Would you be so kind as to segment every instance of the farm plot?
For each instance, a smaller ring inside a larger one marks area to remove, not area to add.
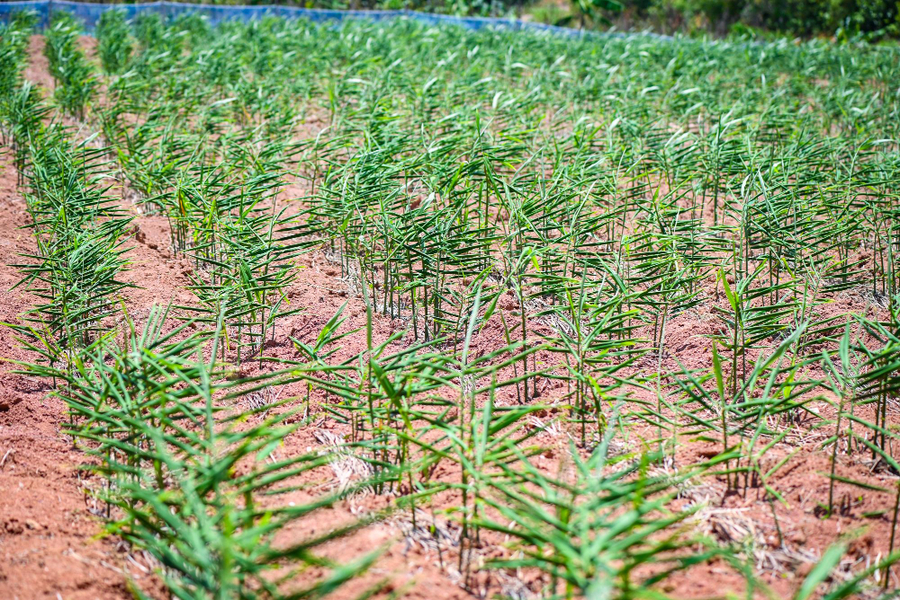
[[[3,26],[0,42],[0,104],[8,189],[4,280],[12,286],[2,339],[9,364],[3,376],[0,489],[16,494],[29,481],[28,511],[3,517],[1,584],[21,598],[55,592],[64,597],[299,598],[426,598],[893,597],[900,586],[898,395],[900,388],[900,86],[900,54],[894,48],[786,42],[752,45],[644,38],[562,38],[527,32],[471,31],[404,20],[323,25],[275,19],[210,26],[199,17],[127,19],[110,10],[89,39],[71,17],[58,13],[41,36],[26,14]],[[90,580],[60,588],[42,572],[63,538]],[[85,505],[78,536],[46,505],[30,458],[57,475],[61,515]],[[85,466],[50,465],[41,448],[47,445]],[[29,436],[38,410],[43,436]]]

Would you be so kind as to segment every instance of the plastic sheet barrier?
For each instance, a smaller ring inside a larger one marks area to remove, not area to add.
[[[329,10],[282,6],[231,6],[161,2],[130,4],[102,4],[75,2],[59,0],[0,2],[0,22],[8,20],[11,15],[21,11],[34,11],[38,16],[43,27],[48,23],[50,14],[55,11],[66,11],[81,19],[87,31],[92,31],[102,13],[108,10],[121,10],[130,18],[142,13],[151,12],[170,17],[191,13],[204,15],[214,25],[223,21],[235,19],[246,20],[260,19],[264,16],[275,16],[287,18],[303,18],[314,22],[337,21],[352,19],[382,20],[403,17],[434,25],[453,25],[475,30],[486,28],[513,30],[543,31],[565,36],[598,35],[625,37],[622,33],[601,34],[512,19],[492,18],[460,17],[404,10]],[[666,36],[651,34],[640,34],[665,39],[673,39]]]

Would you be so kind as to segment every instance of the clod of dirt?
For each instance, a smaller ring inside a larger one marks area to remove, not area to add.
[[[15,518],[11,518],[4,523],[4,529],[7,534],[14,535],[19,535],[25,532],[24,525]]]
[[[0,412],[6,412],[10,410],[10,409],[21,401],[21,399],[15,397],[11,398],[7,397],[0,400]]]

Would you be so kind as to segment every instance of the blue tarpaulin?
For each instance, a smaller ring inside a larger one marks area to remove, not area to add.
[[[119,10],[125,12],[129,18],[141,13],[152,12],[168,17],[192,13],[204,15],[214,25],[222,21],[234,19],[247,20],[258,19],[267,15],[289,18],[303,18],[316,22],[356,19],[380,20],[405,17],[433,25],[444,24],[460,26],[468,29],[497,28],[511,30],[547,31],[561,35],[578,36],[586,33],[578,30],[512,19],[493,18],[459,17],[406,10],[329,10],[282,6],[230,6],[168,2],[159,2],[132,4],[100,4],[75,2],[60,0],[0,2],[0,21],[4,21],[17,12],[25,10],[37,13],[44,27],[49,21],[49,14],[58,10],[69,12],[81,20],[87,30],[91,31],[98,21],[102,13],[108,10]],[[662,38],[671,39],[666,36],[657,36]]]

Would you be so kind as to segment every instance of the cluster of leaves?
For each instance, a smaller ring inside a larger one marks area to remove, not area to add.
[[[199,94],[173,94],[173,88],[148,87],[148,82],[163,75],[186,44],[196,45],[210,34],[203,20],[186,18],[167,29],[157,15],[148,15],[137,21],[134,41],[120,12],[105,19],[97,33],[101,55],[108,72],[120,72],[128,65],[128,76],[114,79],[108,92],[115,102],[100,115],[105,137],[116,146],[119,165],[125,178],[144,196],[139,201],[147,210],[165,213],[171,226],[173,251],[187,253],[195,262],[191,288],[205,309],[207,323],[223,318],[226,326],[223,352],[234,348],[246,355],[260,351],[267,337],[274,335],[275,319],[290,314],[285,289],[293,278],[292,261],[308,245],[300,242],[294,224],[296,217],[287,215],[276,203],[285,181],[285,165],[297,150],[290,140],[294,114],[276,105],[262,115],[247,115],[236,125],[228,119],[234,98],[212,100],[198,121],[193,112],[203,101]],[[219,58],[206,74],[214,81],[228,77]],[[132,120],[136,108],[143,118],[136,127]],[[143,50],[131,61],[131,45]]]
[[[330,506],[354,490],[339,490],[300,504],[277,501],[287,493],[314,487],[317,483],[294,485],[295,478],[315,473],[331,460],[326,454],[316,453],[281,458],[276,455],[286,436],[303,424],[298,420],[288,425],[297,410],[284,410],[284,402],[236,411],[232,404],[270,381],[249,388],[238,381],[229,381],[215,360],[220,330],[187,333],[195,324],[187,321],[174,328],[167,324],[168,310],[153,309],[142,330],[128,320],[123,342],[93,347],[80,353],[74,370],[28,365],[27,373],[60,382],[54,394],[66,402],[73,418],[66,432],[83,443],[87,452],[101,459],[95,469],[108,483],[97,495],[107,503],[108,530],[155,557],[163,568],[161,574],[167,589],[177,598],[261,598],[298,599],[322,596],[367,568],[380,553],[376,550],[355,560],[335,562],[314,553],[318,547],[354,532],[367,521],[351,520],[317,536],[276,542],[276,534],[321,508]],[[327,577],[299,585],[296,578],[312,565],[327,569]],[[203,354],[208,351],[214,358],[205,362]]]
[[[36,22],[31,13],[16,13],[8,23],[0,24],[0,129],[4,145],[10,147],[13,153],[18,175],[18,183],[22,184],[22,174],[24,170],[24,161],[27,154],[25,150],[30,133],[37,130],[39,117],[32,108],[37,104],[37,98],[32,87],[23,81],[22,73],[27,59],[27,50],[31,33]]]
[[[122,212],[102,185],[104,178],[102,171],[103,152],[91,147],[91,138],[75,144],[71,139],[71,132],[59,124],[42,122],[48,109],[29,85],[25,85],[10,94],[16,109],[8,114],[8,122],[17,142],[17,160],[27,182],[25,197],[37,250],[36,254],[24,256],[29,261],[19,266],[25,277],[18,283],[42,301],[24,316],[25,324],[18,328],[24,342],[51,364],[72,365],[81,351],[102,340],[111,329],[111,322],[117,310],[116,295],[129,284],[122,282],[121,274],[127,262],[124,257],[126,233],[131,219]]]
[[[51,22],[45,37],[45,54],[48,60],[49,70],[56,83],[54,93],[56,101],[65,112],[79,119],[84,119],[86,107],[96,92],[97,78],[80,45],[82,30],[78,21],[67,12],[59,11],[51,14]]]
[[[15,17],[7,23],[0,24],[0,95],[4,100],[8,99],[21,84],[22,70],[27,57],[27,50],[29,42],[29,37],[34,25],[33,21],[27,13],[17,13]],[[5,113],[8,109],[5,105],[0,107],[1,114]]]
[[[100,59],[102,67],[106,74],[113,75],[121,73],[126,66],[130,58],[132,50],[130,38],[130,27],[123,12],[116,10],[109,10],[102,13],[95,29],[94,34],[98,41],[97,54]]]
[[[728,0],[721,1],[697,0],[627,0],[622,2],[626,19],[632,24],[645,24],[662,31],[683,31],[692,32],[704,29],[720,35],[730,32],[742,37],[754,37],[776,33],[807,36],[818,35],[833,35],[841,41],[852,39],[874,41],[886,37],[896,38],[900,31],[900,10],[893,0]]]

